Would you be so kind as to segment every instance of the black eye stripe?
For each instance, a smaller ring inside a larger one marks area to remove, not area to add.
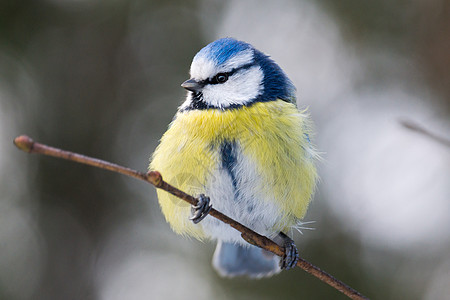
[[[222,74],[227,76],[227,79],[233,75],[238,71],[248,69],[256,65],[256,63],[250,63],[234,69],[228,72],[221,72],[215,75],[211,78],[205,79],[207,80],[202,80],[201,83],[205,85],[210,84],[219,84],[222,82],[217,82],[215,79],[217,75]]]

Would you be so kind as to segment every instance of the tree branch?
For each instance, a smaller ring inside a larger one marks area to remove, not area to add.
[[[63,150],[35,142],[27,136],[22,135],[14,139],[14,144],[20,149],[29,153],[37,153],[64,159],[108,170],[130,176],[148,182],[156,187],[164,190],[179,198],[184,200],[193,205],[197,205],[198,199],[180,190],[164,181],[160,173],[156,171],[151,171],[147,173],[141,172],[115,164],[102,160]],[[268,238],[259,234],[213,208],[208,212],[212,216],[231,226],[240,232],[243,239],[250,243],[273,253],[279,256],[284,256],[284,251],[280,246]],[[368,299],[357,291],[300,257],[297,266],[343,293],[351,299]]]

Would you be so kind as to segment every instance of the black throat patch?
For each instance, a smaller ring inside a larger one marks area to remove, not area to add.
[[[203,99],[203,94],[200,92],[192,92],[192,101],[188,108],[189,109],[197,109],[201,110],[205,109],[212,108],[211,106],[206,103]]]

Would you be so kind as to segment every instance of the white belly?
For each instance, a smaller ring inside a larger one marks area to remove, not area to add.
[[[276,228],[280,228],[282,223],[283,215],[282,211],[277,204],[280,199],[272,199],[270,195],[263,193],[260,186],[274,184],[270,182],[262,182],[254,162],[244,156],[238,147],[234,147],[234,151],[232,168],[228,165],[222,163],[218,165],[216,170],[211,173],[205,188],[205,194],[210,197],[211,203],[214,208],[262,235],[273,236],[278,233]],[[241,237],[239,232],[228,225],[208,215],[204,220],[200,222],[206,235],[214,239],[230,242],[247,244]]]

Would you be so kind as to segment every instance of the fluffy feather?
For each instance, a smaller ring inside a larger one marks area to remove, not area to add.
[[[301,113],[293,104],[279,100],[268,102],[260,102],[248,107],[232,110],[193,110],[178,113],[161,140],[153,156],[150,168],[161,172],[167,181],[187,192],[196,195],[203,193],[211,197],[211,202],[214,207],[262,234],[272,235],[295,225],[298,219],[304,216],[314,189],[317,175],[313,159],[316,155],[306,137],[311,132],[306,112]],[[190,207],[181,200],[163,191],[158,191],[158,198],[163,212],[167,220],[176,232],[200,238],[217,238],[231,242],[244,243],[238,232],[213,218],[208,217],[196,226],[189,221]],[[234,172],[239,183],[238,188],[239,198],[235,200],[235,188],[228,169],[223,166],[221,145],[228,142],[234,142],[236,157]]]

